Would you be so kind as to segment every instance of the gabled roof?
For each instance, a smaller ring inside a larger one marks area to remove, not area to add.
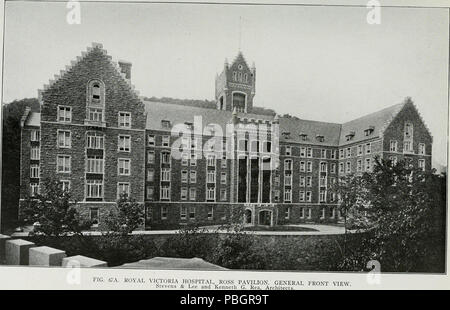
[[[237,55],[233,61],[230,66],[230,68],[236,63],[244,63],[247,68],[246,69],[250,70],[250,67],[246,61],[244,56],[243,55],[241,51],[239,51]]]
[[[20,123],[21,127],[30,126],[34,126],[39,127],[40,125],[40,118],[41,114],[38,112],[31,112],[31,108],[29,107],[27,107],[24,112],[24,114],[21,119],[21,121]]]
[[[345,145],[360,142],[364,140],[371,139],[377,137],[381,137],[385,129],[392,121],[405,105],[405,102],[391,106],[387,108],[381,110],[347,122],[342,125],[339,143],[341,145]],[[370,136],[365,136],[365,130],[371,128],[374,130]],[[349,142],[346,137],[351,132],[355,133],[353,137]]]
[[[79,63],[83,60],[94,51],[97,50],[101,52],[109,61],[111,65],[115,68],[117,72],[123,79],[129,87],[131,92],[135,94],[135,96],[142,100],[142,97],[140,97],[139,93],[129,79],[127,79],[125,74],[121,72],[120,66],[116,62],[112,61],[112,57],[107,54],[107,50],[103,49],[103,45],[100,43],[92,43],[90,47],[87,47],[86,51],[81,52],[81,56],[77,56],[75,60],[71,61],[71,64],[66,66],[64,70],[60,70],[60,73],[54,75],[54,79],[50,79],[48,83],[43,86],[43,89],[38,90],[38,100],[42,105],[42,93],[46,91],[54,85],[58,80],[62,78],[68,73]]]

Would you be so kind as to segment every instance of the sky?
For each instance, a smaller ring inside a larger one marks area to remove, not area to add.
[[[280,114],[288,113],[304,119],[341,123],[401,102],[407,96],[412,98],[434,138],[433,160],[445,165],[447,160],[449,40],[448,9],[404,8],[381,8],[381,24],[367,24],[366,17],[369,11],[366,7],[219,5],[203,4],[81,3],[81,23],[69,25],[65,19],[69,11],[64,3],[11,2],[7,1],[5,13],[3,103],[17,99],[37,97],[37,91],[94,42],[100,42],[115,61],[124,60],[132,62],[132,82],[142,96],[214,100],[214,76],[222,71],[225,58],[232,62],[240,49],[249,64],[256,63],[256,94],[253,105],[275,109]]]

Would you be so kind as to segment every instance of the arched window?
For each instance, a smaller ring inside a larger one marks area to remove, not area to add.
[[[246,82],[247,84],[248,80],[248,75],[246,72],[244,75],[244,82]]]
[[[99,80],[92,80],[88,83],[87,90],[86,119],[91,123],[99,124],[98,123],[103,124],[104,120],[104,116],[105,108],[104,110],[105,100],[105,87],[103,83]]]
[[[413,134],[413,124],[410,122],[406,122],[405,125],[405,138],[412,138]]]
[[[246,95],[242,93],[233,93],[233,108],[236,107],[236,110],[239,112],[245,112],[245,107]]]

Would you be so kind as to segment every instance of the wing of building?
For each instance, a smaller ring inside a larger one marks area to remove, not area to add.
[[[414,165],[423,169],[431,169],[432,137],[410,98],[381,110],[343,124],[306,120],[293,117],[253,113],[255,93],[256,69],[253,64],[250,68],[241,52],[230,65],[225,61],[223,72],[216,77],[216,108],[203,108],[143,100],[131,84],[131,63],[123,61],[115,63],[100,44],[94,44],[39,92],[41,113],[26,112],[22,120],[21,157],[21,201],[43,189],[47,180],[56,179],[71,192],[82,215],[89,217],[101,226],[120,193],[126,192],[144,205],[146,214],[146,229],[178,227],[190,223],[205,225],[219,224],[229,222],[236,210],[243,210],[246,224],[261,225],[312,222],[335,222],[340,220],[336,198],[329,187],[339,176],[372,170],[375,155],[396,161],[408,158]]]

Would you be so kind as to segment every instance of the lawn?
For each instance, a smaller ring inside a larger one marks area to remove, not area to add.
[[[292,226],[281,225],[277,226],[253,226],[245,227],[244,230],[247,231],[300,231],[298,232],[307,231],[319,231],[316,229],[299,226]]]

